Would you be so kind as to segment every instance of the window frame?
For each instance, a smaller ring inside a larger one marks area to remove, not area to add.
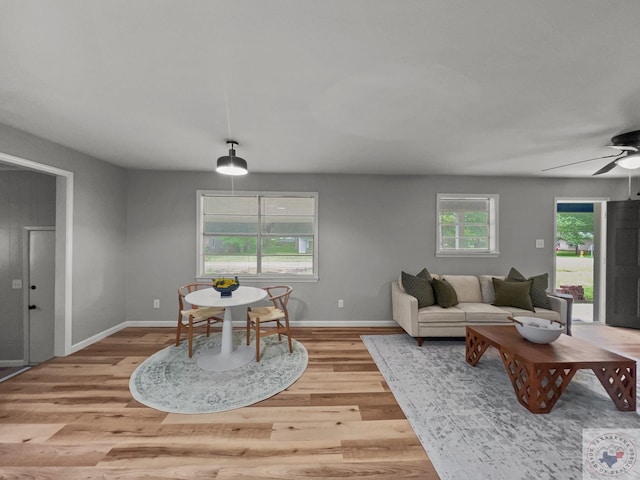
[[[499,194],[462,194],[438,193],[436,201],[436,257],[496,257],[500,255],[498,238],[499,234]],[[473,250],[471,249],[459,249],[441,248],[442,242],[441,203],[450,200],[489,200],[487,227],[489,248]]]
[[[257,231],[255,237],[257,241],[256,262],[256,274],[241,273],[236,276],[241,280],[259,282],[263,281],[268,282],[278,281],[287,282],[315,282],[319,281],[318,268],[319,235],[318,228],[318,192],[250,191],[196,190],[196,279],[206,281],[213,279],[215,275],[204,273],[204,203],[206,198],[211,196],[224,197],[258,197]],[[266,197],[277,198],[285,198],[289,197],[314,199],[313,226],[313,233],[312,274],[299,275],[276,273],[264,273],[260,271],[262,256],[262,227],[261,220],[264,215],[261,209],[261,199]]]

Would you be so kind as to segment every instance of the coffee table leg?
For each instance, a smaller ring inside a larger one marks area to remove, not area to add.
[[[477,364],[481,357],[490,345],[482,338],[472,333],[467,329],[466,336],[466,360],[471,366],[475,366]]]
[[[533,413],[549,413],[564,391],[575,374],[576,370],[571,368],[558,368],[542,367],[518,360],[512,353],[501,350],[500,354],[518,400],[523,406]]]
[[[619,411],[636,411],[636,366],[634,362],[633,366],[610,366],[592,369],[616,406]]]

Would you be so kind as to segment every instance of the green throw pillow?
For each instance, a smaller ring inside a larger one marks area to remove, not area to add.
[[[415,297],[418,301],[418,308],[434,305],[436,301],[432,285],[431,276],[425,267],[421,272],[414,276],[403,271],[401,275],[402,286],[407,293]]]
[[[492,278],[495,294],[495,299],[492,305],[499,306],[508,306],[515,307],[531,311],[534,311],[534,309],[530,293],[533,282],[533,280],[517,281],[504,281],[496,278]]]
[[[551,306],[547,294],[547,290],[549,282],[547,273],[527,278],[514,268],[511,268],[505,280],[510,281],[522,281],[531,280],[533,281],[530,294],[534,308],[535,307],[551,309]]]
[[[443,308],[447,308],[458,304],[458,298],[454,288],[451,284],[444,280],[433,279],[432,284],[437,304]]]

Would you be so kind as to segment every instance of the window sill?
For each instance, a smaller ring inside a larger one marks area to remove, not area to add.
[[[298,276],[245,276],[237,275],[239,281],[241,285],[244,283],[267,283],[271,284],[280,283],[311,283],[318,282],[319,280],[318,276],[306,276],[302,277]],[[211,276],[200,276],[196,277],[196,282],[208,282],[217,277]],[[229,274],[228,277],[236,277],[236,275]]]
[[[500,256],[500,252],[436,252],[435,255],[437,257],[444,257],[442,258],[451,257],[465,257],[488,258],[496,258]]]

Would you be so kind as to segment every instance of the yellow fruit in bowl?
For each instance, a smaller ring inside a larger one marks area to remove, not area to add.
[[[237,277],[233,278],[227,278],[221,277],[213,280],[212,283],[213,289],[221,293],[222,296],[231,296],[231,293],[239,287],[239,282]]]

